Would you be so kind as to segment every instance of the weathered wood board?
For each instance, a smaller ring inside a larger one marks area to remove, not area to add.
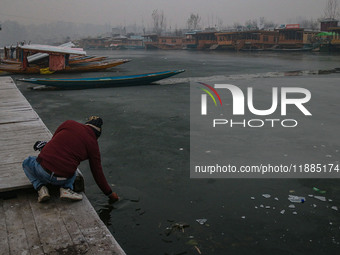
[[[31,185],[24,173],[22,167],[22,163],[25,158],[31,155],[38,155],[33,149],[33,144],[38,140],[49,140],[52,136],[50,132],[26,99],[18,89],[13,81],[10,77],[0,77],[0,158],[1,162],[0,167],[0,192],[30,187]]]

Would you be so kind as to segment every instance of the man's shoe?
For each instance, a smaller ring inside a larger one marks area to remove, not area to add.
[[[68,188],[67,189],[63,188],[60,188],[60,199],[68,201],[78,201],[82,200],[83,196],[80,194],[79,194]]]
[[[49,192],[46,186],[42,186],[38,191],[38,202],[40,203],[48,201],[50,198]]]

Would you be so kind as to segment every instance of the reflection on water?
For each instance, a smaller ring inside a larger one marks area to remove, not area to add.
[[[340,192],[338,179],[327,180],[321,179],[232,179],[209,179],[195,180],[189,178],[190,135],[189,112],[189,79],[200,77],[211,82],[232,78],[251,81],[261,74],[283,74],[290,71],[331,69],[339,67],[338,56],[308,53],[309,54],[244,53],[170,51],[95,51],[87,53],[118,58],[129,58],[133,60],[107,72],[72,74],[72,77],[106,76],[142,73],[186,68],[186,72],[169,81],[162,81],[160,86],[149,86],[71,91],[27,91],[26,84],[18,83],[20,89],[52,132],[66,119],[81,121],[93,114],[99,115],[104,119],[103,134],[99,140],[104,170],[109,182],[123,200],[111,205],[94,183],[87,162],[80,166],[86,180],[86,193],[100,216],[127,254],[222,254],[336,254],[340,247],[340,222],[339,213],[334,206],[340,207]],[[339,156],[338,119],[339,105],[336,98],[339,93],[339,86],[326,86],[327,90],[315,88],[312,99],[315,104],[312,109],[313,116],[308,125],[292,131],[273,130],[270,136],[277,138],[275,143],[265,146],[265,140],[270,138],[246,140],[250,136],[242,131],[236,132],[227,142],[231,147],[225,153],[226,158],[235,155],[239,158],[263,158],[280,153],[285,161],[300,157],[308,161],[312,156],[324,157],[331,154],[333,162],[338,162]],[[289,195],[306,196],[306,203],[294,204],[295,208],[290,208]],[[305,77],[318,79],[319,75],[303,74],[297,87],[308,87]],[[330,74],[321,77],[327,77],[333,82],[340,78],[338,74]],[[326,201],[317,200],[309,195],[326,197]],[[203,225],[196,219],[208,219]],[[323,190],[325,194],[318,193],[313,187]],[[327,120],[321,113],[327,110]],[[262,194],[270,194],[271,198],[264,198]],[[280,79],[287,79],[287,85],[289,77],[283,75]],[[259,79],[272,79],[260,75]]]
[[[107,204],[103,205],[100,205],[100,209],[98,210],[97,211],[99,216],[106,226],[111,226],[111,211],[115,209],[113,205],[111,204]]]

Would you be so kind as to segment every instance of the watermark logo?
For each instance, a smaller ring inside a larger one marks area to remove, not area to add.
[[[207,115],[207,95],[208,94],[210,96],[212,99],[216,107],[217,105],[217,103],[214,97],[209,90],[208,90],[204,88],[199,88],[202,90],[207,93],[207,94],[204,94],[201,95],[201,114],[203,115]],[[219,101],[221,106],[222,106],[222,102],[220,96],[215,89],[211,86],[207,84],[200,82],[199,83],[201,84],[212,91],[217,97]]]
[[[207,115],[207,110],[208,106],[207,99],[207,93],[212,99],[216,107],[217,103],[212,93],[213,92],[220,102],[223,107],[221,98],[216,89],[221,89],[221,96],[224,92],[231,93],[233,103],[232,106],[232,112],[233,116],[245,116],[245,106],[247,106],[248,111],[254,115],[259,116],[269,116],[276,112],[279,107],[281,116],[287,116],[287,105],[294,105],[304,116],[312,116],[311,112],[306,108],[305,104],[309,102],[311,98],[311,94],[310,91],[304,88],[296,87],[280,87],[282,88],[274,87],[272,88],[271,99],[271,106],[266,109],[257,109],[254,105],[254,95],[252,87],[248,87],[246,96],[240,88],[231,84],[215,84],[214,87],[200,82],[203,85],[209,89],[201,88],[206,94],[201,94],[201,115],[203,116]],[[240,124],[244,126],[255,127],[262,127],[266,122],[270,123],[273,128],[275,123],[279,121],[283,127],[295,127],[299,123],[294,119],[287,119],[283,120],[277,119],[253,119],[247,120],[245,119],[241,122],[234,122],[236,124]],[[217,125],[224,125],[229,123],[233,123],[233,120],[221,119],[213,119],[213,128]],[[289,121],[290,125],[287,124]]]

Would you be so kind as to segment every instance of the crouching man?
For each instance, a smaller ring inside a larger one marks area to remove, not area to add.
[[[100,152],[97,140],[101,134],[103,121],[100,117],[93,116],[84,124],[71,120],[67,120],[58,127],[52,138],[49,142],[43,142],[39,141],[34,144],[34,149],[40,151],[38,157],[31,156],[25,159],[23,163],[23,170],[37,192],[38,190],[38,202],[44,202],[51,199],[46,184],[51,184],[56,186],[60,186],[60,198],[64,200],[77,201],[82,200],[82,195],[73,191],[73,186],[76,176],[76,171],[81,161],[89,160],[91,171],[95,181],[104,194],[108,196],[113,203],[119,199],[116,193],[112,191],[105,177],[102,169]]]

